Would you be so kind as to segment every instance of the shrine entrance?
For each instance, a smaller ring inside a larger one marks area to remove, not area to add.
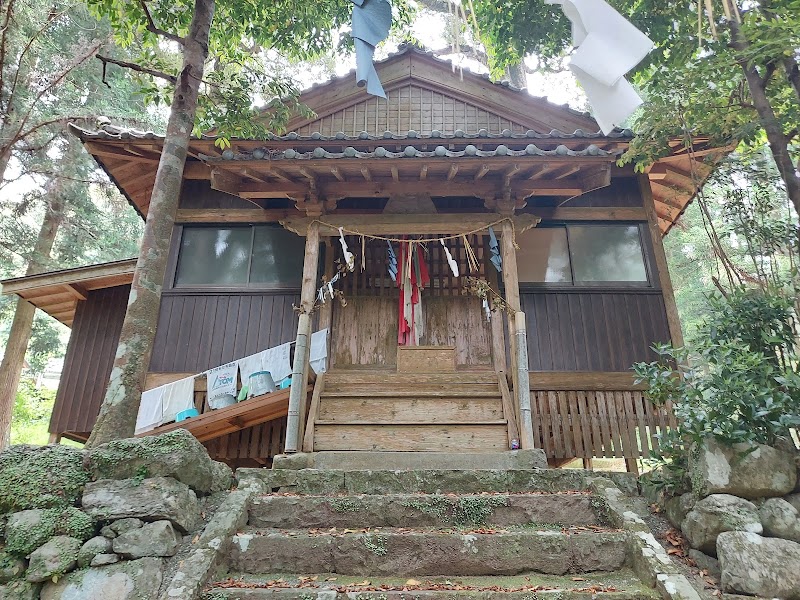
[[[444,244],[430,242],[419,246],[418,256],[427,272],[427,283],[418,290],[418,303],[414,304],[414,325],[418,328],[419,346],[454,347],[456,367],[460,370],[490,370],[492,366],[492,328],[479,299],[466,294],[464,284],[467,276],[497,281],[497,273],[487,260],[488,250],[484,236],[474,234],[466,237],[475,259],[471,270],[467,246],[461,238],[444,240]],[[399,265],[392,269],[392,252],[402,264],[401,244],[393,242],[391,252],[388,241],[366,238],[356,236],[346,236],[348,247],[355,256],[355,270],[337,284],[347,302],[346,306],[336,303],[333,308],[333,319],[331,335],[332,368],[382,368],[392,370],[396,369],[401,308],[399,287],[393,275]],[[343,260],[341,246],[333,244],[335,260]],[[449,264],[445,246],[458,268],[458,278]],[[399,239],[403,235],[384,236]],[[410,240],[420,236],[407,235]]]

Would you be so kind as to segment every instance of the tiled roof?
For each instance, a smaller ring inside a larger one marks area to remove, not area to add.
[[[381,146],[370,152],[359,151],[350,145],[341,152],[330,152],[319,146],[311,151],[299,151],[291,148],[280,151],[270,151],[266,149],[256,149],[250,152],[235,152],[229,149],[224,151],[221,156],[197,155],[203,160],[209,162],[261,160],[275,160],[365,158],[390,158],[394,159],[411,158],[430,158],[493,157],[500,156],[519,157],[523,156],[580,157],[594,156],[599,157],[609,157],[618,155],[618,152],[605,151],[592,144],[583,150],[574,151],[561,144],[552,150],[544,150],[533,144],[529,144],[522,150],[513,150],[502,144],[496,146],[494,150],[482,150],[471,144],[460,151],[453,151],[440,145],[431,151],[421,150],[412,145],[406,146],[402,152],[392,152]]]

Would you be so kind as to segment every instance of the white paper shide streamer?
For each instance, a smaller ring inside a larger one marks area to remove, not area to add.
[[[608,134],[623,123],[643,101],[625,77],[652,49],[654,45],[652,41],[603,0],[545,0],[549,4],[560,4],[565,14],[572,23],[573,45],[577,48],[571,59],[570,68],[583,88],[594,111],[594,115],[604,134]]]
[[[355,257],[352,252],[350,252],[344,236],[343,227],[339,227],[340,241],[347,268],[350,272],[354,271],[355,263]]]

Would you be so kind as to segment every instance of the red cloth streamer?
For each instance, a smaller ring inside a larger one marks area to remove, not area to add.
[[[409,250],[410,243],[402,242],[400,246],[399,266],[395,282],[399,289],[398,320],[398,345],[417,345],[417,337],[414,333],[418,326],[416,320],[420,317],[417,308],[420,302],[420,293],[430,282],[430,276],[425,262],[422,248],[417,244],[415,261]],[[405,281],[408,275],[410,269],[410,286],[411,290],[410,301],[411,307],[410,318],[406,318],[406,290]],[[409,270],[408,260],[413,261]]]

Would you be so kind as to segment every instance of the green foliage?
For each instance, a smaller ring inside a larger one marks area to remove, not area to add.
[[[23,378],[17,391],[12,414],[11,444],[46,444],[48,440],[48,426],[54,403],[56,391],[48,389],[36,389],[33,380]]]
[[[658,406],[671,400],[679,428],[670,439],[663,440],[665,451],[659,458],[668,460],[711,437],[723,444],[773,444],[780,438],[787,436],[789,428],[800,425],[800,377],[794,370],[796,359],[794,344],[794,316],[791,299],[774,290],[767,292],[743,288],[734,291],[726,298],[710,297],[711,314],[700,329],[693,352],[664,346],[654,348],[660,357],[659,361],[633,365],[638,381],[647,383],[649,398]]]
[[[11,447],[0,453],[0,513],[14,512],[35,508],[65,508],[74,504],[79,498],[84,486],[89,480],[89,474],[83,467],[83,453],[73,448],[58,445],[43,447],[20,445]]]

